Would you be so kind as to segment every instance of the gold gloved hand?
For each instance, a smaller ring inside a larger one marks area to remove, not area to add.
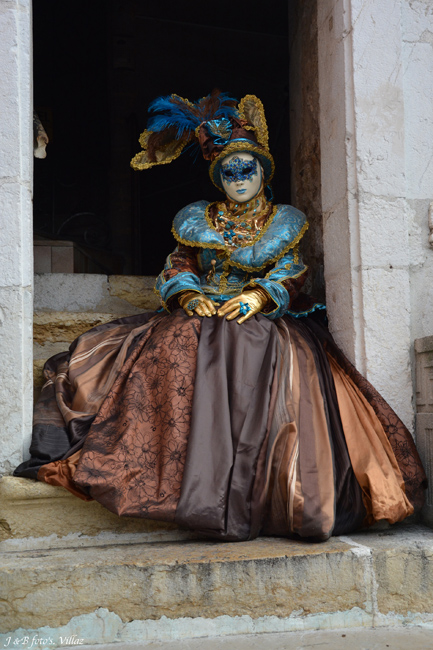
[[[205,316],[209,317],[216,314],[215,303],[210,299],[198,292],[194,291],[187,291],[180,294],[178,301],[181,307],[183,308],[187,315],[191,317],[195,312],[200,316]]]
[[[237,316],[242,315],[236,323],[241,324],[250,317],[262,311],[265,306],[269,303],[269,297],[265,291],[259,287],[255,289],[247,289],[241,294],[227,301],[218,311],[218,316],[226,316],[227,321],[237,318]]]

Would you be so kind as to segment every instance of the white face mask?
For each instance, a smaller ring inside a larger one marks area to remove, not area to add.
[[[244,152],[230,154],[224,158],[221,165],[221,179],[224,190],[228,198],[237,203],[244,203],[249,201],[257,195],[261,189],[263,172],[262,167],[258,159],[249,153]]]

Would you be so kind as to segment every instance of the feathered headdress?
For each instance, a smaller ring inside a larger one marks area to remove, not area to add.
[[[165,97],[159,97],[150,104],[149,112],[155,114],[150,117],[146,130],[141,134],[139,141],[143,149],[131,160],[131,166],[137,170],[144,170],[157,165],[169,163],[179,157],[187,144],[197,144],[200,148],[204,158],[211,161],[210,176],[216,186],[222,189],[220,177],[220,165],[223,158],[234,151],[249,151],[259,158],[264,169],[266,182],[272,177],[274,169],[273,159],[268,149],[268,132],[262,103],[256,96],[248,95],[242,99],[237,107],[237,100],[215,89],[211,94],[194,103],[175,94]]]

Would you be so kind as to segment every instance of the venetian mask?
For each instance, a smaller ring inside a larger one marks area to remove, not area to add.
[[[258,194],[261,188],[263,171],[260,162],[251,154],[247,152],[239,152],[227,156],[222,160],[221,167],[221,179],[224,190],[229,199],[238,203],[248,202]]]

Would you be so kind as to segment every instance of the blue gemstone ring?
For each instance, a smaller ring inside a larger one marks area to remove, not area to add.
[[[251,309],[248,303],[246,303],[240,302],[239,305],[240,314],[244,315],[248,313]]]
[[[200,304],[200,300],[198,299],[193,299],[188,302],[187,307],[188,310],[192,311]]]

